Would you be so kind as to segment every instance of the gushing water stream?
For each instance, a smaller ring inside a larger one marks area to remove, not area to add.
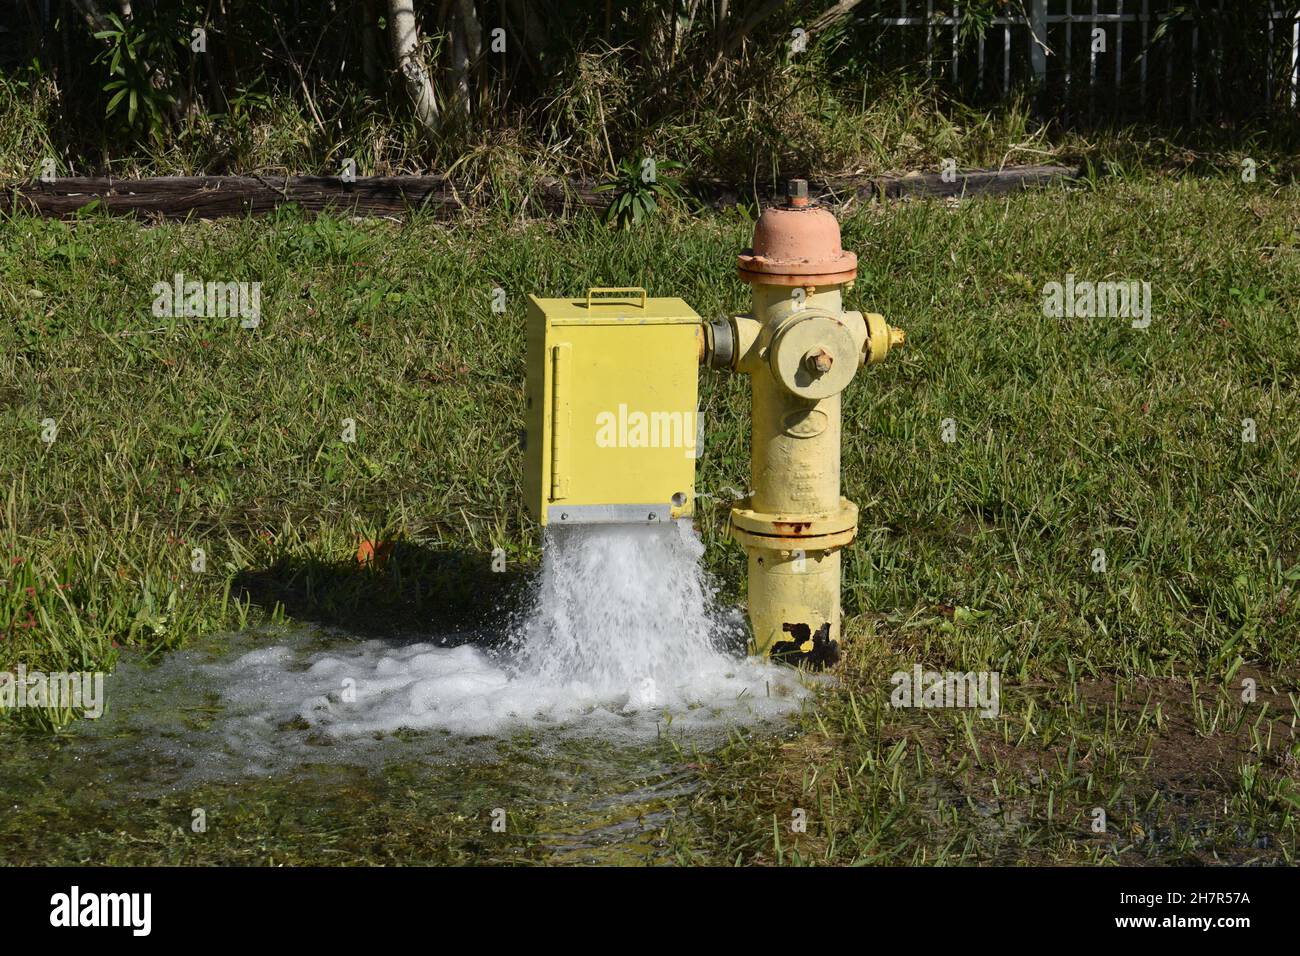
[[[360,641],[336,630],[298,629],[267,635],[233,635],[231,652],[215,657],[196,647],[171,654],[156,668],[124,663],[106,684],[110,714],[91,733],[107,732],[125,719],[153,749],[152,762],[182,769],[181,779],[271,776],[302,763],[378,764],[396,754],[460,758],[474,742],[521,732],[634,745],[668,735],[699,742],[733,725],[762,723],[795,710],[809,693],[796,672],[743,656],[744,623],[737,611],[720,609],[698,562],[704,549],[688,522],[659,525],[562,527],[548,534],[542,568],[529,600],[514,616],[505,640],[495,635]],[[205,716],[173,727],[177,715],[160,712],[167,704]]]
[[[720,611],[700,569],[703,547],[687,521],[668,525],[557,527],[548,534],[546,557],[532,604],[512,638],[514,657],[511,667],[519,679],[544,686],[569,686],[585,696],[631,692],[638,705],[653,706],[662,694],[705,693],[718,673],[736,671],[736,652],[743,648],[743,624],[738,614]]]
[[[742,657],[743,626],[737,614],[720,611],[698,564],[704,548],[687,522],[655,526],[618,525],[557,528],[548,537],[542,572],[530,604],[516,619],[504,648],[492,654],[472,645],[449,648],[423,642],[399,648],[377,641],[312,656],[303,671],[287,647],[264,648],[212,670],[224,683],[223,696],[243,706],[262,702],[280,722],[295,715],[322,733],[344,738],[406,730],[442,730],[460,734],[496,734],[513,726],[545,725],[570,731],[637,736],[657,733],[666,719],[680,727],[731,719],[767,718],[795,706],[803,688],[791,672]]]

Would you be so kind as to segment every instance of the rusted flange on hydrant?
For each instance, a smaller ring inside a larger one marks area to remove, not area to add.
[[[788,286],[811,286],[848,283],[856,278],[857,260],[855,253],[842,249],[838,222],[830,211],[809,201],[806,180],[795,180],[790,183],[785,204],[767,207],[756,222],[752,247],[741,252],[737,261],[739,278],[744,282]]]

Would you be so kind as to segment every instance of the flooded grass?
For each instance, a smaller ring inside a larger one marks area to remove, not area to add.
[[[258,741],[240,732],[226,697],[206,681],[183,678],[185,668],[220,667],[251,646],[286,645],[318,655],[361,643],[355,637],[311,629],[277,629],[212,638],[161,665],[120,668],[107,715],[55,734],[12,728],[4,733],[6,772],[0,783],[0,864],[624,864],[1152,864],[1292,864],[1297,858],[1297,711],[1274,677],[1253,671],[1264,706],[1245,705],[1235,693],[1175,679],[1088,680],[1005,688],[999,717],[988,721],[962,712],[897,709],[889,704],[887,672],[899,659],[870,634],[858,634],[836,684],[822,682],[815,702],[787,718],[682,730],[664,721],[660,732],[623,737],[534,724],[496,737],[408,730],[339,741],[293,722],[277,725]]]
[[[726,740],[726,710],[712,709],[713,727],[698,713],[689,732],[673,725],[671,713],[628,712],[585,726],[581,715],[551,724],[522,712],[523,727],[493,735],[471,735],[436,729],[337,735],[288,715],[268,695],[251,707],[246,690],[301,679],[296,691],[305,707],[314,693],[308,662],[324,655],[331,660],[372,644],[347,634],[310,628],[278,629],[216,635],[153,665],[127,657],[109,679],[110,708],[100,720],[83,720],[56,734],[13,728],[4,731],[5,773],[0,780],[0,861],[9,865],[99,863],[207,864],[364,863],[658,863],[675,859],[669,828],[699,784],[693,750]],[[254,682],[232,687],[245,671],[230,664],[269,646],[293,652],[293,662],[280,670],[263,666]],[[394,642],[394,647],[424,647],[425,636]],[[759,722],[758,732],[771,733],[781,725],[770,717]]]
[[[36,763],[48,774],[51,762],[66,762],[38,785],[5,786],[4,799],[13,806],[1,825],[4,865],[61,864],[377,864],[662,862],[672,858],[662,827],[692,782],[672,766],[672,748],[619,748],[569,741],[548,750],[545,760],[521,742],[503,742],[496,761],[416,762],[365,768],[349,765],[303,766],[281,776],[237,783],[214,783],[176,789],[148,797],[122,795],[117,785],[131,789],[130,773],[89,776],[72,743],[64,740],[55,752],[43,741],[17,749],[13,757],[21,777],[24,763]],[[194,832],[197,811],[202,811],[206,832]]]

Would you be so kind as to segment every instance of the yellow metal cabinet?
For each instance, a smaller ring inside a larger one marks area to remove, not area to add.
[[[528,509],[542,525],[568,523],[655,522],[693,514],[695,460],[699,453],[698,372],[703,340],[702,319],[680,298],[648,298],[644,289],[591,289],[583,299],[529,298],[524,485]]]

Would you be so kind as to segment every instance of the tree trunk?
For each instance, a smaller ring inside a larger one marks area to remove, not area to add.
[[[378,25],[379,13],[376,0],[361,0],[363,22],[362,45],[362,55],[363,73],[368,87],[372,92],[380,88],[379,49]]]
[[[418,120],[429,132],[437,132],[441,124],[441,117],[429,76],[421,61],[419,29],[415,17],[412,0],[388,0],[389,24],[395,66],[401,72]]]
[[[482,27],[475,8],[475,0],[459,0],[458,4],[467,58],[467,72],[474,91],[482,90]],[[472,98],[467,98],[467,107],[473,107],[474,103]]]
[[[468,117],[470,110],[469,81],[470,60],[468,48],[467,29],[464,19],[459,9],[453,10],[449,20],[450,46],[450,112],[460,117]]]

